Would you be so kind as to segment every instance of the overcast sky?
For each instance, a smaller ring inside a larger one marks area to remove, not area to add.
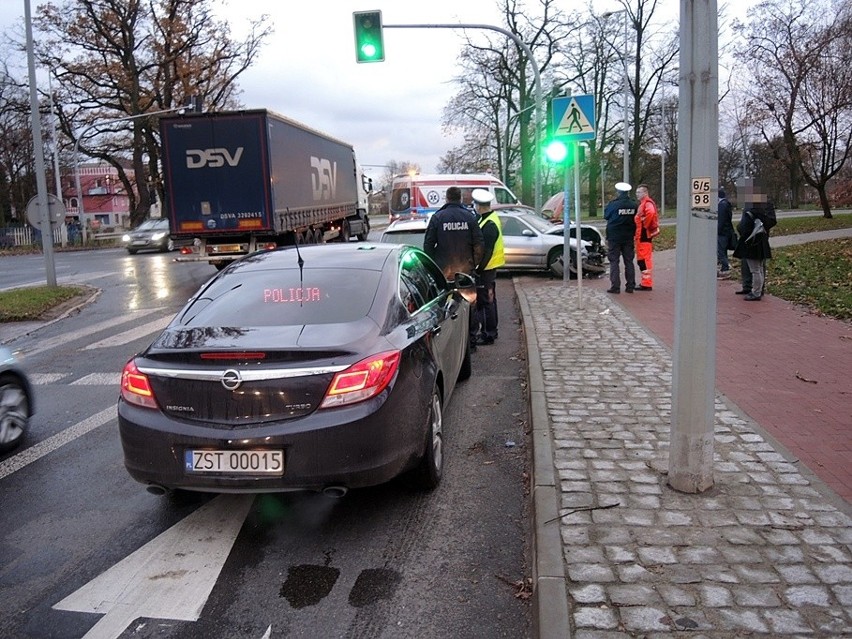
[[[275,29],[253,67],[240,77],[241,99],[247,108],[268,108],[353,144],[359,160],[373,177],[380,177],[384,169],[368,165],[383,165],[390,160],[416,162],[426,172],[433,171],[443,154],[461,141],[445,135],[441,125],[443,108],[458,88],[451,80],[460,73],[455,63],[463,43],[461,30],[437,29],[386,29],[385,34],[385,63],[356,64],[352,11],[381,9],[384,25],[453,23],[488,24],[503,27],[497,0],[431,0],[422,2],[393,0],[227,0],[219,14],[231,23],[234,37],[243,35],[248,19],[267,14]],[[0,30],[23,20],[25,0],[0,0]],[[679,0],[660,0],[660,5],[667,14],[677,16]],[[619,8],[615,0],[595,0],[595,8],[601,12]],[[563,8],[566,12],[580,5],[566,2]],[[32,14],[41,2],[30,0]],[[47,83],[46,75],[40,74],[40,82]]]

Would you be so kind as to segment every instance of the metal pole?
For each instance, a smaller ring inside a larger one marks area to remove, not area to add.
[[[54,259],[53,232],[49,206],[48,192],[45,171],[42,134],[37,92],[30,6],[29,0],[25,0],[25,16],[26,44],[28,64],[32,131],[38,202],[40,212],[42,245],[45,257],[46,277],[47,285],[54,288],[57,284]]]
[[[81,222],[83,226],[83,243],[85,244],[87,240],[87,236],[84,212],[83,194],[81,188],[79,161],[79,143],[90,130],[118,122],[127,121],[149,116],[154,116],[178,111],[183,112],[187,107],[182,106],[161,110],[116,118],[94,123],[84,128],[75,141],[73,152],[75,171],[75,187],[78,198],[78,210]]]
[[[49,91],[49,100],[51,115],[51,134],[53,145],[54,172],[56,195],[59,200],[63,201],[60,175],[59,150],[56,122],[56,116],[52,86],[52,77],[48,69]],[[65,234],[61,235],[63,248],[67,245],[67,231]]]
[[[580,220],[580,147],[579,142],[573,142],[574,176],[574,199],[575,221],[576,257],[577,287],[578,305],[579,310],[583,308],[582,291],[582,281],[583,277],[582,268],[582,244]]]
[[[692,201],[691,194],[704,188],[692,186],[694,181],[708,180],[711,194],[718,186],[718,20],[716,0],[701,2],[680,0],[680,42],[678,130],[678,172],[676,280],[672,400],[668,482],[674,489],[690,493],[703,492],[713,486],[716,313],[715,249],[716,241],[716,205],[710,204],[702,208],[701,203]]]
[[[628,36],[628,11],[622,10],[624,14],[624,38],[625,42],[624,47],[623,65],[624,75],[624,93],[623,98],[624,120],[624,125],[623,142],[624,146],[623,165],[623,181],[629,184],[629,157],[630,153],[629,146],[629,113],[628,109],[629,101],[628,97],[629,87],[628,62],[627,63],[629,41]]]
[[[512,39],[526,54],[534,72],[536,98],[535,111],[535,132],[534,136],[535,148],[538,149],[540,140],[542,119],[542,94],[539,67],[528,46],[514,34],[506,30],[492,25],[478,24],[406,24],[392,25],[384,24],[382,29],[393,28],[433,28],[462,29],[483,29],[496,31]],[[535,183],[534,194],[536,212],[541,210],[541,162],[534,161],[535,174],[534,172]]]
[[[569,166],[573,142],[566,149],[567,155],[563,161],[564,175],[563,204],[562,218],[563,220],[563,285],[567,285],[570,280],[570,202]]]
[[[606,19],[621,12],[624,16],[624,49],[622,57],[623,61],[623,117],[624,121],[623,142],[623,181],[629,184],[629,108],[628,103],[629,81],[627,57],[628,57],[628,13],[626,9],[620,9],[620,10],[602,13],[602,17]],[[610,46],[615,50],[615,46],[610,42]]]

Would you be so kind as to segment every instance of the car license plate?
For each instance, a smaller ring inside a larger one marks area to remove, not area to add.
[[[189,473],[215,473],[281,476],[284,472],[284,452],[280,450],[185,450],[185,470]]]

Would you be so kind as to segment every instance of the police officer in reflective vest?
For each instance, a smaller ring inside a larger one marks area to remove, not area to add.
[[[635,286],[635,268],[634,264],[635,250],[635,235],[636,231],[635,218],[637,205],[628,194],[632,188],[630,184],[625,182],[620,182],[615,185],[617,197],[609,202],[605,208],[606,232],[611,287],[607,289],[607,293],[620,294],[620,260],[624,261],[625,283],[627,293],[633,293]]]
[[[472,195],[478,217],[478,223],[482,231],[484,242],[484,253],[476,271],[478,280],[477,303],[477,315],[479,319],[479,334],[476,345],[491,345],[498,336],[498,319],[496,293],[496,282],[497,268],[505,264],[502,227],[498,216],[491,207],[493,196],[491,192],[485,189],[474,189]]]
[[[462,196],[460,187],[448,187],[446,194],[446,202],[437,212],[432,215],[427,226],[424,241],[424,250],[442,270],[446,278],[452,282],[456,273],[460,272],[473,275],[477,265],[481,262],[483,251],[483,241],[482,232],[477,223],[476,217],[469,209],[462,205]]]

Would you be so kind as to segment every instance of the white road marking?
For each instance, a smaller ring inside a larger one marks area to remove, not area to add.
[[[86,346],[81,350],[88,350],[123,345],[152,333],[160,331],[171,321],[172,317],[170,316],[165,318],[161,318],[147,323],[130,330],[117,334]]]
[[[67,374],[53,373],[29,373],[28,378],[31,384],[36,385],[47,385],[52,384],[68,376]]]
[[[116,639],[139,617],[192,621],[197,620],[216,582],[254,500],[254,495],[225,494],[217,497],[52,607],[59,610],[105,614],[83,639]]]
[[[29,448],[25,449],[0,463],[0,480],[5,477],[38,460],[53,451],[96,428],[112,420],[117,418],[117,407],[113,405],[80,422]]]
[[[84,336],[90,335],[102,330],[109,328],[113,328],[123,320],[131,320],[146,316],[164,310],[163,308],[153,308],[134,311],[123,318],[114,318],[90,325],[76,331],[68,332],[50,339],[41,340],[31,349],[24,351],[25,356],[29,357],[34,354],[40,353]]]
[[[116,386],[120,385],[122,373],[118,372],[113,372],[111,373],[94,373],[87,375],[72,382],[68,385],[85,385],[89,386],[98,385],[111,385]]]

